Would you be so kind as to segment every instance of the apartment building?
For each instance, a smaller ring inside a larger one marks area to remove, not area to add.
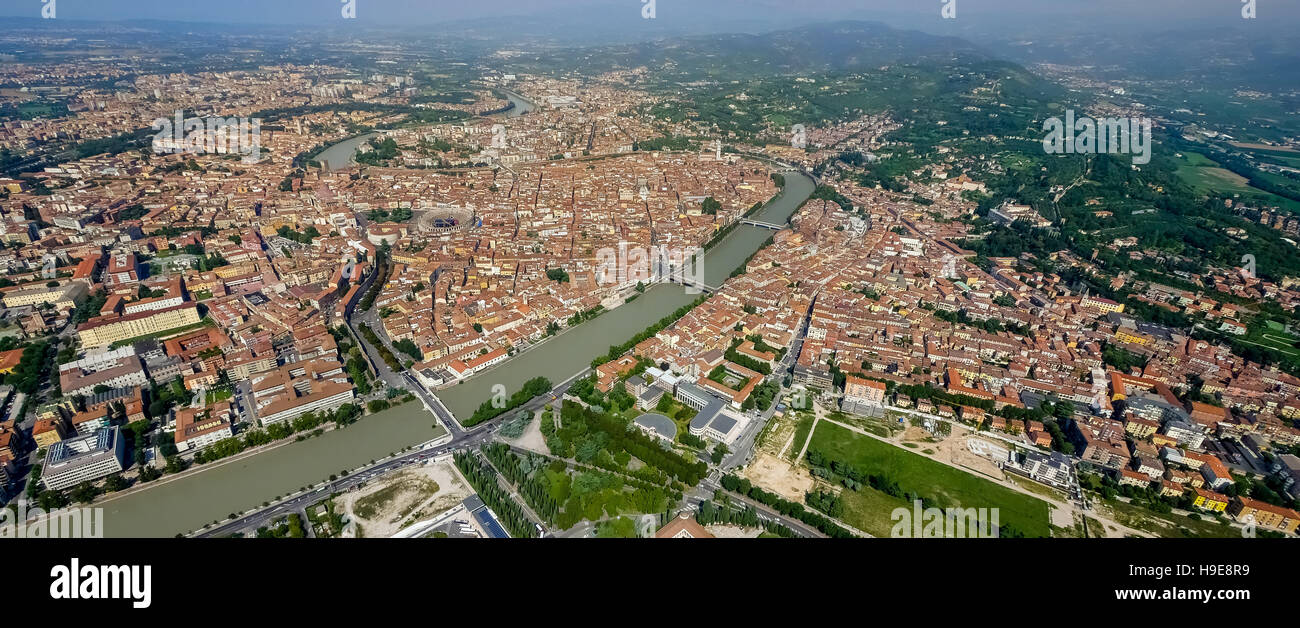
[[[335,361],[317,359],[292,363],[270,371],[256,375],[251,379],[256,413],[263,426],[293,419],[305,413],[331,410],[355,398],[354,389],[341,364]]]
[[[115,288],[130,284],[137,283],[140,279],[139,265],[135,253],[114,253],[110,258],[109,262],[102,275],[102,281],[108,288]]]
[[[1207,456],[1199,469],[1206,482],[1207,485],[1216,490],[1222,490],[1234,482],[1226,465],[1216,457],[1212,456]]]
[[[233,421],[234,415],[230,402],[220,402],[210,406],[197,408],[184,408],[176,412],[174,442],[180,452],[203,448],[233,435]]]
[[[48,448],[66,438],[67,430],[64,420],[61,416],[57,418],[38,418],[32,429],[33,440],[38,448]]]
[[[189,302],[173,308],[155,311],[148,311],[125,315],[111,315],[94,318],[78,327],[78,331],[83,347],[90,348],[102,347],[134,338],[160,333],[200,322],[197,303]]]
[[[854,413],[866,413],[882,406],[887,388],[886,384],[852,375],[847,375],[845,385],[845,393],[842,403],[842,409],[847,412]]]
[[[1227,508],[1226,512],[1239,522],[1247,523],[1252,521],[1256,524],[1273,530],[1291,534],[1296,533],[1297,525],[1300,525],[1300,514],[1294,510],[1277,506],[1249,498],[1239,496],[1234,498]]]
[[[1229,498],[1221,494],[1198,487],[1193,487],[1194,494],[1193,503],[1196,507],[1205,510],[1217,512],[1224,512],[1229,505]]]
[[[51,304],[61,311],[75,307],[76,301],[86,296],[88,292],[86,285],[80,282],[71,282],[67,284],[49,287],[43,284],[39,287],[12,290],[4,294],[3,298],[4,306],[10,308],[24,306],[34,306],[44,304]]]
[[[93,371],[85,371],[78,369],[62,369],[59,376],[61,388],[64,394],[88,396],[95,393],[96,389],[131,388],[148,384],[148,377],[144,368],[139,359],[133,355],[117,361],[113,366]]]

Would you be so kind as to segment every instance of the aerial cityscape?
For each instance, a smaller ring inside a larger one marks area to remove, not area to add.
[[[1300,50],[1297,8],[1268,0],[1195,1],[1178,17],[1159,17],[1177,3],[1153,2],[1129,18],[1062,2],[810,2],[802,9],[765,1],[563,0],[478,7],[378,0],[233,2],[214,11],[142,0],[106,6],[72,0],[25,0],[4,6],[0,51],[0,464],[1,537],[534,539],[639,538],[1296,538],[1300,524]]]

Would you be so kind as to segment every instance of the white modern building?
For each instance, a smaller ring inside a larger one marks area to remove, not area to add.
[[[48,490],[60,490],[75,486],[85,481],[95,480],[122,471],[126,466],[125,440],[122,436],[119,427],[101,428],[93,433],[68,439],[51,445],[47,453],[40,480]]]

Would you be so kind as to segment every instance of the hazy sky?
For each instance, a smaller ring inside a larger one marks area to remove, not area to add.
[[[1242,27],[1248,21],[1241,19],[1242,0],[656,0],[656,18],[666,24],[674,22],[706,23],[711,30],[726,31],[729,23],[786,25],[846,18],[879,20],[926,30],[951,30],[966,22],[1015,26],[1035,24],[1045,29],[1079,30],[1083,27],[1168,29],[1192,25]],[[152,19],[208,22],[309,25],[341,20],[341,0],[3,0],[0,4],[0,16],[38,17],[44,2],[56,2],[57,19],[126,20]],[[510,15],[536,15],[558,20],[568,14],[639,19],[643,0],[491,0],[473,3],[463,0],[355,0],[357,24],[414,26],[452,20]],[[1300,23],[1300,3],[1295,0],[1254,0],[1259,19],[1250,25],[1268,29]],[[942,20],[939,10],[948,2],[956,2],[957,20]]]

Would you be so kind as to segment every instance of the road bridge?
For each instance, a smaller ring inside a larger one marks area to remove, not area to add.
[[[751,219],[742,219],[740,223],[747,225],[763,228],[774,230],[781,230],[786,228],[786,225],[780,225],[772,223],[763,222]]]

